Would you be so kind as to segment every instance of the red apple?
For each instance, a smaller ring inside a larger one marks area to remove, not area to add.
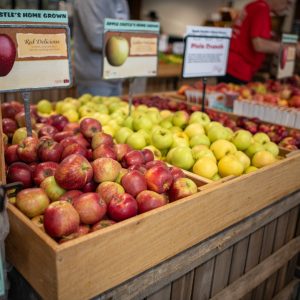
[[[147,165],[145,165],[147,169],[149,169],[155,166],[161,166],[167,169],[169,169],[167,165],[164,161],[158,160],[154,160],[152,161],[151,161],[147,163],[145,164]]]
[[[14,117],[18,125],[18,127],[25,127],[26,125],[25,116],[25,112],[23,111],[21,111],[14,116],[16,117]],[[34,127],[36,123],[36,121],[32,113],[30,113],[31,117],[30,120],[31,118],[31,124],[33,128],[34,128]]]
[[[17,152],[18,156],[23,162],[30,163],[36,161],[37,161],[38,157],[37,152],[38,144],[39,142],[37,138],[33,137],[27,137],[18,145]]]
[[[72,204],[73,204],[74,199],[78,197],[83,194],[83,192],[78,190],[69,190],[58,198],[58,201],[66,201]]]
[[[80,131],[80,125],[77,123],[69,123],[64,127],[63,131],[70,131],[74,134],[78,134]]]
[[[90,143],[85,139],[81,133],[76,134],[74,137],[73,136],[75,142],[86,148],[89,148],[90,147]]]
[[[49,161],[56,162],[60,162],[63,150],[64,150],[61,144],[51,139],[43,139],[39,144],[37,152],[39,159],[44,162]]]
[[[93,118],[87,118],[89,117],[85,118],[80,122],[80,132],[87,138],[92,138],[96,132],[100,132],[102,129],[102,127],[99,121]]]
[[[65,116],[61,115],[53,115],[49,117],[52,119],[52,123],[51,125],[55,127],[59,132],[63,130],[65,126],[69,123],[68,119]]]
[[[24,188],[28,188],[32,186],[32,174],[31,169],[27,164],[20,162],[15,162],[9,166],[7,174],[7,181],[8,183],[17,182],[22,182]]]
[[[95,192],[98,185],[94,180],[89,181],[91,182],[87,182],[81,190],[85,193],[91,192]]]
[[[168,203],[167,199],[161,194],[159,194],[155,192],[147,190],[143,191],[137,195],[136,200],[138,204],[138,209],[139,213],[143,213],[151,210],[164,205]]]
[[[93,153],[93,157],[94,161],[95,159],[104,157],[111,158],[115,160],[117,160],[117,156],[115,152],[113,147],[109,145],[105,144],[100,144],[96,149],[94,149]]]
[[[140,193],[141,192],[147,189],[147,185],[146,180],[143,174],[138,171],[134,170],[135,171],[130,171],[122,177],[121,182],[122,185],[127,193],[131,194],[134,197]]]
[[[3,34],[0,34],[0,77],[3,77],[8,75],[12,69],[16,58],[16,47],[14,42],[11,37],[6,34],[1,33]]]
[[[91,149],[87,149],[86,159],[87,157],[88,161],[92,162],[90,161],[93,161],[93,150]]]
[[[154,160],[154,155],[152,151],[148,149],[143,149],[142,151],[142,155],[143,153],[145,163],[149,162]]]
[[[169,191],[169,195],[170,201],[174,201],[191,195],[197,193],[197,186],[191,179],[187,178],[177,178],[173,183]]]
[[[94,173],[94,181],[98,182],[99,183],[106,181],[115,181],[121,169],[121,166],[119,162],[110,158],[98,158],[92,162],[92,165]]]
[[[44,216],[44,223],[45,231],[52,237],[57,238],[68,235],[72,233],[77,231],[79,227],[80,219],[79,215],[75,209],[71,204],[66,201],[57,201],[52,203],[51,203],[45,211]]]
[[[12,101],[10,102],[5,102],[1,104],[1,110],[3,119],[4,118],[9,118],[14,119],[16,114],[22,110],[23,106],[22,104],[16,101]]]
[[[147,182],[148,189],[149,189],[158,193],[163,193],[169,190],[170,186],[171,186],[173,181],[173,177],[170,171],[164,167],[162,166],[155,166],[149,169],[148,169],[145,175],[146,182]]]
[[[103,229],[110,226],[114,224],[116,224],[116,222],[112,220],[106,219],[102,219],[104,220],[101,220],[93,225],[91,229],[91,232],[97,231],[98,230]]]
[[[54,135],[58,133],[57,129],[54,126],[50,125],[43,125],[43,127],[41,127],[41,128],[38,132],[38,136],[40,137],[44,136],[48,136],[52,138],[54,137]]]
[[[117,194],[121,194],[125,193],[125,191],[123,187],[119,184],[115,182],[107,181],[108,182],[103,182],[97,187],[96,191],[106,203],[107,205],[111,201],[112,197]]]
[[[136,200],[129,194],[127,193],[123,193],[125,194],[121,194],[115,195],[108,205],[108,213],[111,219],[115,221],[121,221],[137,215],[138,208]]]
[[[133,165],[131,166],[126,170],[131,171],[135,170],[138,171],[144,175],[146,173],[147,169],[145,165]]]
[[[107,206],[105,202],[100,196],[98,193],[85,193],[81,195],[74,199],[73,204],[74,207],[79,214],[81,223],[86,224],[94,224],[102,219],[106,213],[107,209]]]
[[[56,142],[60,142],[67,138],[71,137],[72,139],[74,135],[74,133],[70,131],[62,131],[57,133],[56,133],[53,138]]]
[[[174,181],[178,178],[182,178],[186,177],[185,174],[182,169],[181,169],[177,167],[174,166],[169,168],[170,172],[173,177],[173,181]]]
[[[72,154],[77,154],[81,155],[85,157],[87,156],[87,149],[84,147],[76,143],[75,143],[68,145],[63,149],[61,157],[62,160],[68,156]]]
[[[122,160],[125,164],[125,167],[129,167],[132,165],[136,165],[134,164],[141,165],[145,163],[145,159],[143,154],[141,151],[137,150],[133,150],[125,154]]]
[[[114,145],[112,136],[103,132],[96,132],[93,136],[91,146],[92,144],[92,149],[95,149],[102,144],[106,144],[112,146]]]
[[[8,146],[5,150],[5,160],[8,165],[12,164],[14,162],[19,161],[19,158],[17,152],[18,145],[10,145],[12,146]]]
[[[32,218],[41,214],[43,214],[45,210],[48,206],[50,202],[50,201],[47,195],[42,188],[28,188],[19,192],[16,197],[16,205],[27,217]]]
[[[14,133],[17,129],[18,128],[17,124],[15,120],[10,118],[3,118],[2,121],[2,125],[3,133],[4,133],[10,138],[12,137]]]
[[[117,144],[113,145],[113,148],[117,156],[117,160],[119,161],[123,161],[122,160],[124,156],[124,155],[133,150],[128,144]]]
[[[37,165],[34,172],[33,173],[33,179],[36,185],[39,186],[45,178],[49,177],[50,176],[54,176],[56,169],[58,165],[56,162],[52,162],[50,161],[48,162],[44,162]]]
[[[71,235],[64,236],[59,240],[59,244],[61,244],[63,243],[74,239],[87,234],[90,232],[90,226],[88,225],[83,225],[81,224],[76,231],[70,234]]]

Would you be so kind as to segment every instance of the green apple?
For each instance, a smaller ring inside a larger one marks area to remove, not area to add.
[[[225,127],[218,126],[214,126],[208,130],[207,135],[209,139],[211,142],[212,143],[218,140],[227,140],[229,139],[229,135],[228,132]]]
[[[250,159],[254,156],[255,153],[260,151],[264,150],[264,149],[263,145],[257,142],[255,142],[251,144],[250,145],[246,150],[245,153],[247,154]]]
[[[97,104],[95,108],[96,111],[103,114],[109,114],[109,111],[107,106],[103,104]]]
[[[123,121],[122,126],[129,127],[127,128],[133,129],[133,117],[131,116],[129,116]]]
[[[46,114],[50,114],[52,111],[52,106],[51,102],[45,99],[41,100],[37,103],[37,111],[40,113]]]
[[[193,168],[193,173],[198,174],[196,175],[202,176],[206,178],[211,179],[218,173],[218,168],[217,164],[213,160],[208,157],[203,157],[199,159],[198,159],[194,165]]]
[[[110,115],[97,112],[96,112],[91,115],[91,116],[100,122],[102,126],[106,125],[110,120]]]
[[[221,123],[216,121],[213,121],[209,123],[204,126],[206,134],[207,132],[208,134],[208,131],[212,128],[216,126],[220,127],[224,127]]]
[[[74,110],[76,109],[72,103],[66,102],[67,103],[63,103],[63,105],[61,107],[61,112],[62,114],[70,110]]]
[[[137,131],[141,129],[143,129],[149,131],[152,129],[153,125],[151,120],[145,113],[144,115],[140,115],[136,117],[133,118],[133,124],[132,122],[133,128],[136,132]]]
[[[174,148],[180,146],[187,146],[188,148],[189,144],[189,139],[187,135],[183,132],[177,132],[179,133],[174,133],[173,136],[173,142],[171,146],[171,148]]]
[[[276,160],[275,156],[273,154],[266,150],[261,150],[263,151],[257,151],[259,152],[255,153],[252,159],[252,165],[258,168],[262,168],[263,167],[271,164],[275,162]]]
[[[137,109],[138,112],[147,112],[149,108],[147,108],[149,107],[143,104],[140,105],[138,105],[136,109]]]
[[[249,167],[251,163],[250,159],[245,153],[241,151],[238,151],[234,153],[234,154],[243,165],[244,166],[244,170],[245,170]]]
[[[190,140],[190,147],[193,147],[197,145],[205,145],[210,146],[210,141],[208,137],[204,134],[201,134],[193,136]]]
[[[116,132],[116,129],[112,128],[108,123],[106,126],[105,124],[102,128],[102,131],[107,134],[111,135],[113,138]]]
[[[125,62],[129,54],[129,44],[127,40],[127,39],[121,36],[120,36],[115,35],[110,37],[106,44],[105,49],[106,58],[110,65],[117,67],[123,65]]]
[[[160,114],[163,119],[172,115],[173,113],[169,110],[163,110],[159,112],[161,113]]]
[[[159,112],[154,110],[150,110],[153,108],[149,108],[148,113],[147,111],[147,116],[148,116],[152,123],[153,124],[159,124],[162,120],[162,118]]]
[[[189,125],[185,128],[184,132],[188,135],[188,136],[190,139],[194,136],[201,134],[205,134],[205,133],[204,129],[202,125],[198,123],[194,123]]]
[[[162,149],[166,149],[170,148],[173,142],[173,136],[171,132],[167,129],[163,128],[155,130],[152,134],[151,139],[153,146],[154,146],[160,150]]]
[[[233,130],[231,128],[227,127],[225,127],[225,128],[227,132],[227,138],[225,139],[230,140],[231,140],[234,134]]]
[[[215,174],[211,179],[214,181],[217,181],[221,179],[221,175],[220,177],[219,173]]]
[[[214,154],[217,160],[218,160],[222,159],[225,155],[232,154],[234,154],[237,150],[234,144],[226,140],[222,140],[222,139],[214,142],[210,147],[210,149]]]
[[[210,123],[210,119],[208,115],[206,113],[198,111],[195,111],[190,115],[189,124],[196,123],[198,123],[202,125],[203,127]]]
[[[17,129],[14,133],[12,139],[12,144],[19,144],[23,142],[23,141],[27,136],[27,129],[25,127],[21,127]],[[33,137],[36,137],[37,139],[37,135],[35,131],[32,132]]]
[[[256,171],[258,168],[251,165],[252,166],[250,166],[247,168],[246,169],[244,172],[246,174]]]
[[[189,114],[185,111],[176,111],[173,115],[172,121],[173,125],[178,127],[183,128],[188,124],[189,118]]]
[[[154,125],[151,130],[150,132],[151,134],[152,135],[154,131],[155,131],[162,128],[160,125]]]
[[[254,141],[263,145],[264,144],[268,142],[270,142],[270,138],[269,137],[266,133],[260,132],[256,133],[253,137]]]
[[[110,116],[110,118],[116,121],[118,125],[122,125],[124,121],[125,117],[126,119],[126,114],[124,112],[120,111],[117,111],[113,113]]]
[[[250,145],[252,141],[252,135],[249,131],[240,129],[242,130],[237,130],[234,134],[232,139],[232,143],[235,145],[238,150],[242,150],[243,151],[247,149]]]
[[[142,134],[144,137],[147,144],[148,146],[151,142],[151,136],[149,132],[144,129],[141,129],[137,131],[137,132]]]
[[[75,109],[70,110],[66,111],[63,113],[61,114],[67,118],[69,122],[76,122],[78,121],[80,117],[78,113]]]
[[[168,119],[163,119],[159,124],[162,128],[169,129],[173,127],[172,121]]]
[[[273,142],[267,142],[263,144],[264,149],[268,151],[274,155],[275,157],[278,156],[279,152],[279,147]]]
[[[158,149],[152,145],[151,145],[144,147],[144,149],[148,149],[153,152],[154,156],[154,157],[156,160],[160,160],[162,158],[162,154],[159,149]]]
[[[206,148],[202,148],[197,146],[201,146],[203,145],[198,145],[192,148],[193,159],[194,158],[196,160],[201,159],[199,158],[207,157],[214,161],[216,163],[217,161],[213,153],[210,149]]]
[[[134,149],[137,150],[142,150],[147,144],[145,138],[143,134],[139,132],[134,132],[127,138],[126,143]]]
[[[172,126],[169,130],[173,133],[183,132],[182,128],[175,126],[173,128]]]
[[[91,99],[91,101],[98,104],[102,104],[103,102],[103,97],[101,96],[93,96]]]
[[[120,103],[118,102],[112,102],[114,103],[110,103],[108,106],[109,113],[111,114],[116,111],[120,108]]]
[[[55,105],[55,112],[59,114],[61,114],[62,110],[61,112],[61,109],[63,105],[63,101],[57,101]]]
[[[124,144],[129,136],[134,132],[129,128],[125,127],[122,127],[120,128],[116,131],[115,136],[114,136],[116,141],[120,144]]]
[[[83,106],[79,108],[78,111],[80,118],[84,117],[91,116],[95,113],[95,110],[90,107],[86,106]]]
[[[166,161],[171,164],[172,160],[172,153],[173,153],[175,148],[171,148],[168,152],[166,156]]]
[[[188,147],[184,146],[180,146],[175,148],[174,148],[170,151],[172,151],[171,159],[171,164],[183,169],[188,170],[192,168],[194,164],[194,159],[192,154],[192,150]]]
[[[225,177],[231,175],[238,176],[242,174],[244,170],[244,168],[243,164],[239,161],[237,157],[232,154],[228,154],[221,158],[219,162],[218,163],[218,167],[219,173],[221,177]]]

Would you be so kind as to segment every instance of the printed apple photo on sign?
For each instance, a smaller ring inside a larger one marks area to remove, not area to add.
[[[105,52],[107,60],[108,61],[110,65],[117,67],[123,65],[128,57],[129,53],[129,44],[128,40],[124,37],[120,35],[114,35],[109,38],[106,44]]]
[[[0,33],[0,77],[3,77],[8,75],[12,69],[15,61],[16,55],[16,48],[15,44],[10,36],[6,34]]]

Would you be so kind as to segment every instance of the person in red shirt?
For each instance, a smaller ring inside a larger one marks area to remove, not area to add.
[[[282,48],[282,44],[271,40],[271,23],[270,14],[271,12],[278,15],[285,11],[289,4],[289,0],[257,0],[248,4],[237,19],[234,25],[232,35],[229,53],[227,71],[227,75],[218,79],[219,82],[230,82],[238,84],[243,84],[251,81],[253,76],[261,66],[265,58],[265,54],[273,54],[280,55]],[[297,51],[299,54],[299,44]]]

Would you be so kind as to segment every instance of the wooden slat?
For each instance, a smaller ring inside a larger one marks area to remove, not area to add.
[[[172,283],[171,296],[171,300],[187,300],[191,299],[192,294],[192,290],[194,278],[194,271],[191,271],[185,275],[180,278],[176,280]]]
[[[289,213],[288,219],[289,219],[288,225],[287,227],[285,239],[285,244],[289,241],[295,236],[295,232],[297,224],[299,213],[299,207],[297,207],[292,210]],[[287,272],[288,264],[285,264],[278,272],[277,280],[276,282],[274,294],[277,294],[284,286]]]
[[[169,300],[171,296],[171,284],[168,285],[152,295],[146,298],[148,300]]]
[[[288,212],[278,218],[278,221],[276,230],[276,234],[274,243],[273,252],[274,252],[281,248],[284,244],[285,236],[287,228],[288,222],[288,218],[289,214]],[[267,279],[264,295],[264,299],[271,299],[273,295],[276,283],[277,276],[277,272]]]
[[[228,283],[230,270],[231,262],[233,247],[230,247],[221,253],[216,257],[213,282],[212,283],[211,296],[213,296],[216,294],[225,287],[226,287]]]
[[[284,264],[289,260],[299,251],[300,245],[300,236],[292,240],[261,263],[252,269],[244,275],[229,286],[216,295],[212,300],[224,300],[239,299],[258,285],[270,276],[273,272],[277,270]]]
[[[176,279],[211,259],[219,253],[248,236],[254,231],[270,222],[300,203],[300,191],[265,209],[262,211],[206,241],[195,246],[165,262],[145,272],[139,276],[132,279],[108,292],[103,294],[101,299],[127,299],[135,299],[139,300],[143,298]]]
[[[244,273],[245,265],[246,263],[247,253],[249,242],[249,237],[247,237],[235,244],[233,247],[232,261],[231,266],[229,279],[229,283],[232,283]]]
[[[276,295],[272,300],[285,300],[294,299],[293,295],[295,290],[299,287],[300,281],[299,279],[295,279],[292,281],[283,289],[277,294]]]
[[[215,263],[215,259],[214,258],[209,260],[197,268],[195,270],[194,286],[193,287],[192,300],[199,300],[197,299],[205,300],[210,298],[211,287],[212,283],[214,267]]]
[[[274,220],[274,221],[266,225],[264,229],[264,233],[263,238],[261,251],[259,260],[260,262],[262,261],[272,254],[273,247],[275,235],[276,232],[277,220]],[[265,283],[262,283],[261,285],[257,287],[253,293],[253,294],[252,298],[257,300],[261,299],[263,300],[264,290],[265,287]]]

